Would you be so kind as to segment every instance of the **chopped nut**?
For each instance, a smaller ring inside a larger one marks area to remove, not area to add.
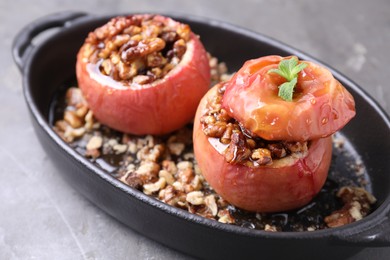
[[[140,84],[140,85],[147,84],[153,81],[153,78],[151,76],[143,75],[138,75],[133,78],[133,83]]]
[[[224,74],[220,75],[221,82],[222,81],[227,81],[231,79],[232,75],[230,74]]]
[[[315,231],[317,229],[314,227],[309,227],[308,226],[307,231]]]
[[[349,213],[351,216],[355,221],[360,220],[364,217],[363,216],[361,212],[361,206],[359,202],[357,201],[353,201],[351,204],[351,208],[349,209]]]
[[[226,130],[227,124],[224,122],[218,121],[214,124],[211,124],[207,125],[207,127],[203,129],[203,130],[207,136],[211,137],[215,137],[218,138],[222,137]]]
[[[175,181],[175,179],[171,173],[166,170],[165,171],[164,169],[159,171],[159,176],[160,178],[164,178],[168,184],[172,185]]]
[[[125,180],[125,183],[131,187],[138,190],[142,190],[143,188],[144,183],[142,179],[138,176],[135,174],[129,174]]]
[[[104,60],[101,64],[101,68],[102,68],[105,75],[110,75],[112,70],[113,70],[113,65],[111,61],[112,60]],[[121,68],[120,70],[122,74],[122,75],[126,72],[123,72],[124,68],[122,66],[122,70]]]
[[[286,156],[287,154],[286,150],[285,149],[281,143],[272,143],[274,144],[269,144],[267,147],[270,151],[272,155],[273,158],[282,158]]]
[[[173,50],[177,57],[180,58],[183,56],[186,51],[186,44],[185,40],[181,39],[179,39],[179,40],[175,42],[173,46]]]
[[[192,168],[188,168],[182,169],[179,168],[177,175],[178,180],[183,184],[188,184],[192,181],[194,177],[194,173]]]
[[[148,161],[145,161],[135,172],[139,175],[152,175],[157,176],[160,169],[159,165],[157,163]]]
[[[113,65],[117,65],[121,62],[120,57],[118,54],[112,54],[110,60]]]
[[[375,197],[364,189],[359,187],[351,187],[347,186],[343,187],[338,191],[337,196],[341,198],[344,203],[344,205],[341,209],[334,212],[330,215],[326,216],[324,220],[328,227],[336,227],[351,223],[357,221],[361,219],[368,214],[371,208],[371,205],[375,203],[376,201]]]
[[[232,124],[228,124],[225,131],[222,136],[220,140],[221,143],[225,144],[229,144],[231,141],[231,136],[233,132],[233,128]]]
[[[180,170],[192,169],[193,168],[193,164],[191,162],[187,161],[182,161],[177,164],[177,168]]]
[[[136,155],[138,160],[142,161],[147,160],[152,161],[156,161],[148,158],[155,158],[154,154],[151,152],[154,150],[152,150],[148,147],[145,146],[138,150],[137,155]]]
[[[64,114],[64,120],[72,126],[72,128],[80,128],[83,124],[83,122],[81,118],[76,115],[75,111],[71,111],[67,110]]]
[[[237,163],[242,162],[246,160],[250,157],[251,153],[250,149],[248,148],[246,143],[244,139],[244,135],[241,133],[233,133],[231,138],[231,142],[228,147],[225,151],[225,159],[230,163]]]
[[[83,106],[78,107],[75,112],[76,116],[80,118],[84,118],[89,111],[88,107],[85,105],[81,105]]]
[[[253,150],[251,156],[252,159],[261,165],[266,165],[272,163],[271,152],[267,149],[263,148],[260,148]]]
[[[126,152],[127,150],[127,145],[123,144],[117,144],[113,146],[113,150],[114,150],[116,154],[120,154]]]
[[[264,230],[267,231],[276,232],[277,230],[275,226],[273,225],[266,224]]]
[[[88,131],[89,130],[93,129],[94,123],[93,113],[90,109],[85,116],[85,119],[84,117],[86,124],[85,122],[85,127]]]
[[[303,152],[307,151],[307,142],[286,142],[285,145],[288,149],[289,151],[294,152]]]
[[[174,188],[173,186],[169,185],[167,187],[159,192],[159,199],[166,203],[170,205],[184,207],[185,205],[186,195],[182,192]]]
[[[165,150],[165,146],[161,144],[158,144],[154,146],[152,150],[151,149],[147,158],[149,160],[154,161],[158,161],[158,160]]]
[[[184,187],[182,183],[178,181],[176,181],[171,185],[176,189],[174,190],[180,191],[184,191]]]
[[[139,42],[133,41],[131,41],[127,42],[132,44],[125,44],[123,49],[123,46],[122,48],[121,59],[126,62],[130,62],[136,58],[145,57],[150,54],[154,52],[157,52],[165,48],[165,41],[160,38],[146,38]]]
[[[70,133],[71,136],[76,138],[80,137],[84,135],[86,131],[85,128],[84,128],[80,127],[82,128],[72,129]]]
[[[207,115],[203,115],[205,116],[201,117],[200,122],[202,123],[209,124],[213,124],[217,121],[216,120],[214,116]]]
[[[130,35],[126,34],[122,34],[115,36],[113,39],[113,44],[117,49],[120,45],[121,46],[130,40]],[[130,26],[133,32],[137,30],[138,29],[135,29],[140,27]],[[128,33],[131,34],[133,33]]]
[[[216,215],[219,217],[218,221],[222,223],[233,223],[235,222],[233,217],[231,215],[227,209],[223,209],[225,210],[219,210],[218,214]]]
[[[145,137],[145,141],[148,147],[152,148],[156,145],[154,137],[152,135],[148,135]]]
[[[191,153],[186,153],[183,155],[183,159],[186,160],[194,159],[195,158],[194,153],[190,152]]]
[[[136,168],[137,167],[133,164],[129,164],[126,168],[128,172],[134,172]]]
[[[86,146],[87,150],[89,150],[98,149],[102,147],[103,142],[103,138],[100,136],[93,136],[89,141]]]
[[[174,42],[177,38],[178,36],[176,32],[174,31],[173,31],[166,29],[167,30],[163,30],[162,34],[161,32],[161,37],[164,41],[169,42]]]
[[[256,146],[256,142],[252,139],[247,139],[246,141],[247,145],[251,148],[249,149],[254,149]]]
[[[190,37],[191,30],[189,26],[185,24],[180,24],[176,32],[177,32],[177,33],[180,37],[181,38],[185,40],[186,41],[188,41]]]
[[[162,163],[163,170],[164,169],[168,171],[168,172],[172,174],[176,174],[177,170],[177,166],[176,165],[173,161],[165,160]]]
[[[106,144],[108,146],[113,147],[118,144],[118,141],[114,138],[112,138],[108,140]]]
[[[130,141],[129,143],[128,141],[128,151],[133,154],[135,154],[137,151],[137,146],[134,142]]]
[[[213,194],[206,196],[204,200],[206,205],[210,211],[213,216],[216,216],[218,212],[218,207],[216,203],[215,197]]]
[[[368,204],[373,204],[376,202],[376,198],[370,193],[366,190],[360,187],[343,186],[339,191],[338,190],[337,196],[342,198],[344,202],[347,202],[354,199],[357,200],[370,203]]]
[[[199,175],[195,175],[195,176],[192,180],[190,184],[191,188],[194,190],[200,190],[202,187],[202,183],[201,179]]]
[[[139,26],[131,25],[129,27],[125,28],[123,32],[129,35],[136,35],[142,32],[142,30]]]
[[[56,122],[55,125],[56,129],[60,132],[65,132],[67,128],[70,125],[64,120],[60,120]]]
[[[210,53],[209,56],[209,65],[211,68],[215,68],[218,64],[218,59],[214,57],[210,57]]]
[[[150,67],[157,67],[161,66],[166,63],[166,59],[160,54],[162,53],[152,53],[147,56],[147,65]]]
[[[80,89],[76,87],[72,87],[68,89],[66,93],[66,98],[68,106],[73,107],[77,107],[81,105],[86,105],[86,102],[82,94],[81,89]]]
[[[149,195],[158,191],[166,186],[166,182],[165,178],[159,178],[157,182],[149,184],[144,184],[143,188],[145,189],[143,190],[145,194]]]
[[[183,152],[185,148],[185,144],[183,143],[178,143],[174,142],[176,143],[169,143],[168,146],[170,152],[175,155],[178,156]]]
[[[186,201],[192,204],[193,205],[199,205],[204,204],[204,196],[203,192],[199,191],[191,191],[193,192],[188,193],[186,197]]]
[[[226,64],[227,63],[222,62],[217,64],[218,68],[218,73],[223,76],[229,76],[231,75],[227,75],[228,70]],[[224,81],[226,80],[222,80],[220,81]]]
[[[199,175],[200,177],[201,175],[201,171],[198,165],[196,164],[195,163],[194,170],[195,174]]]
[[[218,112],[215,116],[218,122],[226,122],[230,120],[230,117],[225,109],[220,109],[219,114]],[[229,125],[233,126],[232,124]]]

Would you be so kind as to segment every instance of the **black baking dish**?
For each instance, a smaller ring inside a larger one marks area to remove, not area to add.
[[[75,78],[75,68],[76,54],[89,31],[106,22],[110,17],[99,17],[79,12],[63,12],[44,17],[25,27],[15,38],[13,49],[14,58],[23,75],[24,96],[27,102],[37,136],[51,158],[59,167],[58,171],[78,191],[102,209],[136,231],[169,247],[200,258],[221,259],[242,258],[240,259],[281,257],[298,258],[308,257],[337,259],[353,255],[364,247],[390,246],[390,145],[390,119],[385,113],[362,89],[336,71],[332,70],[333,74],[354,96],[357,109],[357,116],[342,132],[353,145],[366,166],[371,183],[372,192],[378,200],[377,207],[374,212],[362,220],[342,227],[311,232],[268,232],[224,224],[194,215],[167,205],[129,187],[114,178],[79,154],[64,142],[52,129],[49,123],[49,110],[52,99],[59,87]],[[302,59],[318,61],[296,50],[274,40],[222,22],[201,18],[188,16],[170,15],[174,18],[189,24],[194,32],[200,35],[207,50],[215,56],[227,63],[232,70],[239,68],[245,60],[270,54],[287,55],[296,55]],[[51,28],[57,28],[56,32],[37,45],[33,44],[33,38]]]

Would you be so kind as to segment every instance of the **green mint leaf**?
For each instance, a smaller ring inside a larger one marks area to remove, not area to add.
[[[283,77],[286,78],[289,76],[286,74],[285,75],[285,71],[279,69],[279,68],[277,69],[271,69],[267,72],[270,73],[274,73],[278,74]]]
[[[307,64],[305,63],[301,63],[297,65],[292,69],[292,73],[297,76],[299,72],[303,70],[303,69],[307,67]]]
[[[293,97],[294,88],[297,82],[297,77],[296,77],[291,80],[291,81],[283,83],[283,84],[279,86],[279,89],[278,96],[282,98],[283,100],[288,101],[292,101]]]
[[[298,59],[295,57],[291,57],[293,58],[282,60],[278,65],[278,69],[271,69],[267,72],[270,73],[275,73],[283,77],[288,81],[279,86],[279,89],[278,96],[287,101],[292,101],[293,94],[295,85],[297,84],[297,79],[299,71],[300,73],[304,68],[308,67],[306,63],[302,63],[298,64]]]
[[[295,74],[293,72],[294,68],[296,67],[298,63],[298,59],[296,57],[292,57],[292,58],[287,60],[283,60],[279,63],[278,68],[279,70],[283,71],[284,77],[287,79],[285,80],[291,81],[295,76]]]

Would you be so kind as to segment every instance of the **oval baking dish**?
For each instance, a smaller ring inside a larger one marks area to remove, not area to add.
[[[224,224],[198,216],[165,204],[125,185],[75,151],[53,131],[49,121],[50,105],[58,89],[66,83],[75,79],[75,69],[76,55],[85,38],[90,31],[106,22],[110,17],[99,17],[83,13],[71,12],[63,12],[44,17],[25,27],[15,38],[13,49],[14,58],[23,75],[24,94],[38,138],[50,157],[58,166],[58,171],[78,191],[106,212],[140,233],[169,247],[200,258],[221,259],[242,258],[240,259],[261,258],[268,259],[285,257],[302,259],[307,257],[333,259],[350,256],[365,247],[382,246],[390,246],[390,154],[390,120],[383,110],[362,89],[336,71],[331,70],[334,75],[354,96],[357,109],[357,116],[342,132],[352,144],[365,165],[371,184],[370,188],[378,201],[375,209],[370,215],[359,221],[341,227],[311,232],[268,232]],[[247,59],[274,54],[283,56],[295,55],[302,59],[320,62],[296,50],[269,38],[222,22],[197,17],[170,15],[175,19],[190,25],[193,31],[200,35],[207,50],[226,63],[233,72]],[[39,34],[51,28],[58,28],[55,32],[35,46],[33,39]]]

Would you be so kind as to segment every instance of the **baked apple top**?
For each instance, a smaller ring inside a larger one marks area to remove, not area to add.
[[[247,129],[255,135],[268,140],[304,141],[327,137],[346,125],[355,114],[355,104],[352,96],[333,76],[329,70],[310,61],[298,61],[297,57],[268,56],[247,61],[227,85],[223,100],[223,106],[229,115],[239,121]]]

